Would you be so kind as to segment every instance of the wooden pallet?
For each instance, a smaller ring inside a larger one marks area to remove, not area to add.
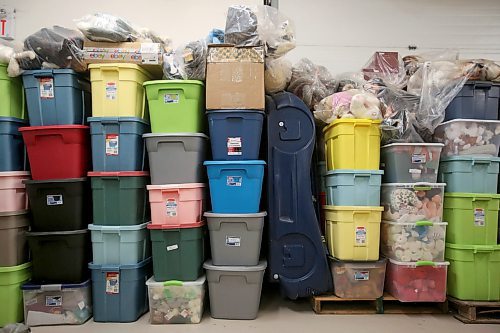
[[[471,324],[500,324],[500,302],[496,301],[492,302],[480,301],[463,301],[449,296],[448,299],[450,306],[458,312],[453,316],[464,323]]]
[[[399,301],[389,294],[385,293],[384,296],[378,299],[343,299],[331,294],[327,295],[313,296],[311,300],[313,309],[318,314],[439,314],[448,313],[448,307],[447,302],[439,303],[405,303]]]

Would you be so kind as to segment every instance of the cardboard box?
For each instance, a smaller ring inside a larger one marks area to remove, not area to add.
[[[206,84],[206,107],[208,110],[219,109],[256,109],[261,110],[265,108],[264,75],[264,49],[261,47],[234,47],[233,45],[221,44],[209,45],[208,50]]]

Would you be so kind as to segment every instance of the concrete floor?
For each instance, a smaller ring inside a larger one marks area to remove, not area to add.
[[[264,291],[258,318],[252,321],[236,321],[212,319],[207,310],[202,321],[199,325],[149,325],[149,313],[141,317],[137,322],[124,324],[110,323],[95,323],[91,320],[80,326],[62,326],[36,327],[32,328],[32,333],[147,333],[172,332],[178,333],[189,332],[214,333],[245,333],[249,332],[274,333],[344,332],[349,333],[383,332],[392,333],[400,332],[405,333],[421,332],[430,333],[468,333],[500,333],[500,325],[466,325],[449,315],[319,315],[314,313],[308,300],[293,301],[282,299],[277,291],[268,289]]]

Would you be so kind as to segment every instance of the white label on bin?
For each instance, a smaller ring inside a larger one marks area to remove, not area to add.
[[[190,311],[188,309],[184,309],[180,314],[183,318],[187,318],[190,314]]]
[[[365,243],[366,245],[366,236],[367,232],[365,227],[356,227],[355,238],[355,243],[359,245],[360,244],[364,245]]]
[[[241,187],[242,185],[242,176],[227,176],[227,186],[234,187]]]
[[[485,210],[481,208],[477,208],[475,209],[474,210],[474,222],[475,226],[485,227]]]
[[[176,217],[177,215],[177,211],[178,205],[176,200],[171,198],[167,199],[165,204],[166,206],[166,213],[167,217]]]
[[[119,154],[119,135],[117,134],[106,134],[105,141],[105,152],[106,156],[118,156]]]
[[[54,86],[53,79],[51,78],[41,78],[39,81],[40,94],[40,98],[45,99],[53,99],[54,97]]]
[[[119,294],[119,273],[115,272],[106,272],[106,293],[109,294]]]
[[[235,247],[240,247],[241,245],[241,239],[240,237],[232,236],[226,236],[226,246]]]
[[[422,170],[420,169],[409,169],[409,173],[412,174],[421,174]]]
[[[141,43],[141,47],[140,50],[142,58],[142,64],[157,64],[159,63],[159,59],[158,55],[160,52],[160,45],[157,43]]]
[[[85,303],[86,302],[82,301],[78,303],[78,306],[80,310],[83,310],[85,307]]]
[[[47,206],[63,205],[63,195],[61,194],[57,194],[55,195],[48,195],[46,196]]]
[[[174,244],[174,245],[167,246],[167,251],[171,251],[176,250],[179,248],[178,244]]]
[[[241,156],[242,154],[242,142],[241,137],[228,137],[227,140],[227,155],[230,156]]]
[[[105,87],[106,99],[112,100],[116,100],[117,98],[117,86],[116,82],[107,82]]]
[[[365,281],[369,280],[369,271],[355,271],[354,274],[354,280],[357,281]]]
[[[425,154],[412,154],[412,163],[417,164],[422,164],[427,162],[427,159]]]
[[[175,104],[179,103],[179,94],[165,94],[164,97],[164,103],[167,104]]]
[[[56,296],[46,296],[45,299],[45,305],[49,307],[57,307],[62,306],[63,301],[63,297],[60,295]]]

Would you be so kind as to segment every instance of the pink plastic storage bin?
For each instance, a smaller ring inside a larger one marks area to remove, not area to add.
[[[0,172],[0,212],[8,212],[24,210],[28,209],[28,202],[25,187],[22,180],[30,179],[30,173],[23,171],[17,171],[13,172]]]
[[[159,224],[174,227],[181,227],[186,224],[190,224],[201,221],[204,206],[204,202],[206,197],[205,190],[206,185],[201,183],[189,183],[187,184],[155,185],[148,185],[147,188],[149,192],[149,200],[151,208],[151,214],[152,224]]]
[[[386,271],[385,289],[395,298],[402,302],[444,302],[446,298],[447,272],[449,262],[432,262],[428,261],[410,262],[400,262],[390,259],[389,260]]]

